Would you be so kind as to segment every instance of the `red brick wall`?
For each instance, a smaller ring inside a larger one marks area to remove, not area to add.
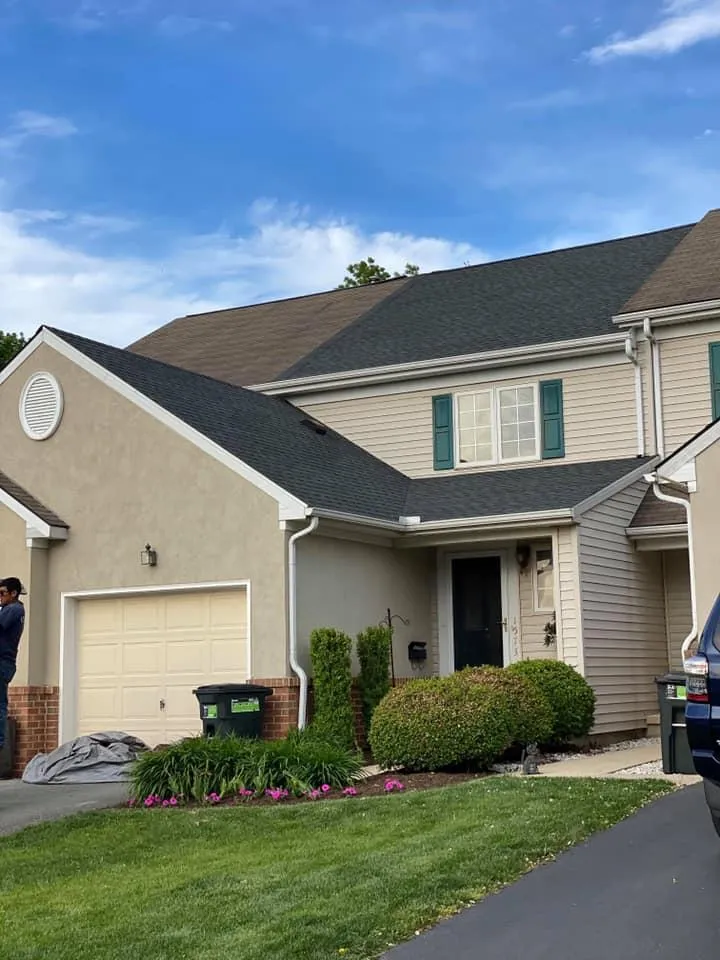
[[[30,759],[38,753],[55,749],[58,745],[59,688],[48,686],[11,686],[9,688],[9,715],[16,720],[16,740],[15,773],[19,776]]]
[[[278,739],[284,737],[290,729],[296,728],[299,698],[299,682],[297,678],[277,678],[273,679],[253,679],[252,682],[273,688],[274,694],[265,700],[264,718],[262,735],[264,739]],[[364,750],[367,746],[362,709],[362,702],[357,679],[353,679],[352,700],[355,724],[355,729],[358,745]],[[308,693],[308,720],[312,719],[313,705],[312,680]],[[398,679],[396,683],[402,683],[403,679]]]

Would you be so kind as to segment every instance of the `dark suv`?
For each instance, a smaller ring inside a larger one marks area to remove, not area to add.
[[[702,631],[696,655],[685,661],[685,670],[687,678],[686,727],[696,772],[703,777],[706,799],[716,831],[720,836],[720,596],[718,596]]]

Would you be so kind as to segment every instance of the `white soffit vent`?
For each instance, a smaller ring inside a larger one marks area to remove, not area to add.
[[[24,431],[31,439],[40,441],[49,438],[56,430],[61,420],[63,411],[63,395],[60,385],[55,377],[48,373],[42,372],[33,375],[27,382],[21,394],[19,406],[20,421]]]

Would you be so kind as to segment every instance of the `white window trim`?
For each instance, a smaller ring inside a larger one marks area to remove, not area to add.
[[[535,613],[552,614],[556,607],[554,575],[556,560],[552,542],[549,547],[545,546],[533,545],[531,551],[531,569],[532,581],[533,607]],[[538,589],[537,566],[537,553],[539,549],[545,551],[549,549],[551,553],[552,560],[553,580],[553,604],[549,607],[541,607],[538,601],[539,595]]]
[[[542,461],[541,452],[541,425],[539,395],[539,382],[495,385],[478,389],[462,391],[454,394],[453,405],[454,460],[456,469],[462,469],[524,463],[538,462]],[[529,457],[503,458],[501,454],[501,433],[499,392],[503,390],[529,389],[533,389],[533,398],[535,413],[535,454]],[[492,456],[491,460],[460,462],[460,419],[459,402],[461,398],[489,393],[491,397],[491,426]]]

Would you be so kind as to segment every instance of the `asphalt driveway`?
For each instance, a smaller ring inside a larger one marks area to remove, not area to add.
[[[43,786],[26,784],[19,780],[0,780],[0,835],[11,834],[28,826],[45,821],[59,819],[71,815],[121,805],[127,798],[127,788],[121,784],[112,783],[72,785],[51,785]]]
[[[561,856],[557,861],[537,869],[515,884],[387,954],[388,960],[479,960],[506,960],[517,957],[526,960],[607,960],[612,957],[630,960],[706,960],[720,952],[720,841],[713,829],[705,806],[702,785],[686,788],[660,800],[610,830]]]

